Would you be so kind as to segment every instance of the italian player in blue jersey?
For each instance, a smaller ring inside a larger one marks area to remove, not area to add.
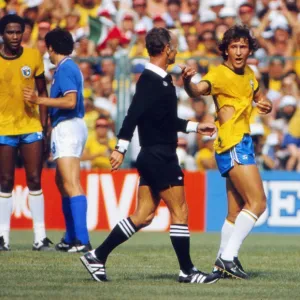
[[[51,87],[50,98],[42,97],[38,97],[31,88],[23,88],[24,100],[35,104],[48,106],[52,126],[51,141],[51,150],[57,165],[56,170],[56,184],[62,196],[62,205],[66,226],[66,233],[61,242],[56,245],[56,249],[60,251],[73,252],[85,252],[91,249],[87,227],[87,200],[80,183],[80,159],[87,137],[87,128],[83,119],[84,113],[83,94],[82,96],[83,84],[83,77],[78,67],[69,56],[73,52],[74,44],[72,36],[68,31],[59,28],[55,28],[46,35],[45,40],[51,61],[56,67]]]

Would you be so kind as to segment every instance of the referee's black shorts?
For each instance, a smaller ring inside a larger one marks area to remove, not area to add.
[[[155,192],[159,192],[171,186],[184,186],[184,175],[179,165],[178,158],[176,152],[176,145],[163,145],[159,144],[161,145],[156,145],[142,148],[137,158],[136,166],[140,176],[140,186],[149,186]]]

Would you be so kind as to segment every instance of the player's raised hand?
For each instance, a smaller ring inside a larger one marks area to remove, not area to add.
[[[25,101],[28,102],[35,104],[39,104],[38,96],[37,95],[34,89],[33,89],[29,87],[24,87],[23,90],[23,96]]]
[[[124,159],[124,154],[121,153],[115,150],[111,153],[110,159],[110,163],[112,168],[112,172],[117,170],[121,165]]]
[[[213,136],[216,132],[217,131],[216,126],[212,123],[199,123],[197,128],[197,132],[203,135],[209,136]]]
[[[261,114],[267,114],[271,112],[272,110],[272,102],[264,97],[261,97],[259,101],[257,103],[258,113]]]
[[[189,82],[193,76],[197,73],[196,70],[188,66],[181,64],[177,65],[181,68],[182,72],[182,77],[185,82]]]

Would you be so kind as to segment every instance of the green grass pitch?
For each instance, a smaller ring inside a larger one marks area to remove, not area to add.
[[[241,250],[240,259],[244,267],[251,274],[251,279],[247,281],[235,280],[223,280],[213,285],[189,284],[181,284],[177,283],[178,268],[176,259],[167,233],[138,233],[128,242],[122,245],[111,254],[107,264],[107,271],[110,282],[106,283],[94,282],[79,261],[79,254],[35,252],[31,251],[32,231],[12,231],[11,236],[11,252],[0,252],[0,299],[59,299],[138,300],[161,300],[170,299],[174,300],[189,299],[283,299],[287,300],[300,299],[300,241],[299,236],[269,235],[258,235],[252,234],[245,242]],[[191,234],[191,253],[195,265],[205,271],[211,271],[219,242],[219,234]],[[107,233],[99,232],[92,232],[91,237],[92,244],[96,246],[106,237]],[[51,231],[47,234],[54,242],[58,242],[63,232]]]

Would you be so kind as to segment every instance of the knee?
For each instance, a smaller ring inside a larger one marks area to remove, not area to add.
[[[29,189],[29,190],[33,191],[31,190],[40,190],[41,188],[41,181],[40,174],[36,173],[34,173],[27,176],[27,185]]]
[[[76,192],[78,188],[78,184],[74,182],[70,181],[63,181],[60,185],[63,190],[69,195],[67,196],[74,196],[72,195],[76,194]]]
[[[3,174],[1,177],[1,191],[5,193],[11,193],[13,189],[14,183],[14,176],[6,174]]]

